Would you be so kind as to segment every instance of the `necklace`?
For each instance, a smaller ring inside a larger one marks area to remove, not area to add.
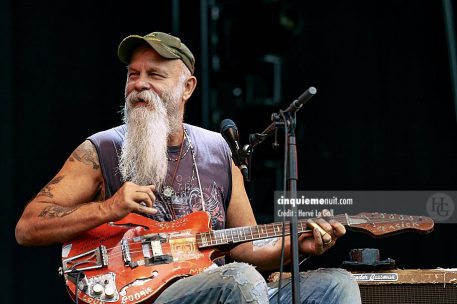
[[[180,163],[181,159],[185,158],[182,154],[185,143],[186,135],[184,131],[183,133],[183,139],[178,157],[176,160],[168,158],[169,161],[177,161],[174,172],[172,177],[171,184],[163,187],[161,192],[163,199],[169,203],[172,199],[175,194],[175,192],[173,188],[173,186],[176,176]],[[185,155],[186,154],[188,152],[186,151]]]
[[[199,187],[201,204],[202,206],[202,211],[206,211],[205,208],[203,193],[200,179],[199,174],[198,168],[195,156],[195,151],[193,147],[192,142],[189,136],[188,136],[186,128],[184,128],[184,132],[188,140],[191,152],[193,165],[195,167],[196,175]]]
[[[187,147],[186,151],[182,154],[182,150],[183,150],[182,148],[184,144],[184,140],[183,139],[183,143],[180,149],[180,152],[178,157],[177,158],[173,158],[167,157],[167,160],[170,161],[178,162],[186,156],[190,149],[190,145],[187,145]]]
[[[173,188],[174,181],[178,170],[181,158],[182,160],[185,154],[190,150],[192,158],[192,166],[194,170],[195,168],[196,177],[198,184],[200,195],[202,210],[205,211],[205,207],[203,193],[199,173],[195,155],[195,150],[193,146],[192,141],[187,132],[186,128],[184,126],[183,143],[180,149],[180,153],[177,159],[176,158],[177,164],[172,179],[171,186],[167,186],[163,187],[161,193],[162,199],[168,203],[172,209],[171,214],[173,219],[176,219],[176,217],[173,206],[173,197],[175,196],[175,192]],[[184,155],[182,155],[183,147],[186,139],[188,143],[188,147]],[[173,159],[168,159],[171,161],[176,161]]]

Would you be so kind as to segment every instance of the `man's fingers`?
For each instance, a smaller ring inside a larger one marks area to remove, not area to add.
[[[137,195],[139,200],[136,199],[135,201],[138,202],[138,211],[139,213],[150,214],[152,215],[157,213],[157,209],[156,209],[152,207],[154,203],[156,198],[154,193],[155,189],[155,185],[150,185],[146,186],[140,186],[140,187],[136,192]]]
[[[156,189],[155,185],[150,185],[146,186],[140,186],[140,189],[138,191],[147,193],[151,196],[155,198],[154,192]]]
[[[328,233],[332,233],[333,231],[333,227],[325,220],[321,218],[317,218],[319,219],[316,219],[316,223],[318,223],[320,227],[321,227]]]
[[[151,198],[147,193],[141,192],[142,193],[138,193],[136,198],[135,199],[136,203],[141,202],[145,203],[147,207],[152,207],[153,203],[152,199]]]
[[[336,237],[340,237],[344,235],[346,232],[346,228],[340,223],[334,220],[330,220],[330,223],[333,228],[334,233]]]
[[[157,213],[157,209],[150,207],[144,206],[146,205],[142,202],[138,204],[138,213],[150,214],[152,215]]]
[[[314,228],[313,231],[314,239],[316,254],[322,254],[324,251],[324,246],[320,230],[318,228]]]
[[[135,191],[135,195],[134,200],[138,202],[139,201],[141,201],[145,202],[147,207],[152,207],[156,199],[155,195],[153,192],[154,186],[140,186],[140,188],[136,190]]]
[[[317,219],[315,223],[312,219],[308,219],[307,224],[308,222],[308,225],[319,231],[321,237],[324,244],[329,244],[332,240],[333,227],[327,222],[325,220],[321,219]]]

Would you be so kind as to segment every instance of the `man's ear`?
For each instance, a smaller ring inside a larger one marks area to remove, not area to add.
[[[187,101],[191,96],[197,85],[197,79],[196,77],[192,75],[186,80],[184,88],[183,99],[184,99],[186,103]]]

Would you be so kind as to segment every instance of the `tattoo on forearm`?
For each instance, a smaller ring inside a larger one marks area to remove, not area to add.
[[[55,197],[54,196],[52,192],[52,185],[58,184],[64,177],[64,175],[60,176],[58,176],[56,177],[47,184],[37,195],[38,196],[45,196],[51,198]]]
[[[274,238],[265,239],[257,240],[253,241],[253,243],[254,249],[268,246],[272,246],[273,247],[278,242],[278,238],[276,237]]]
[[[99,167],[99,163],[97,154],[93,146],[89,141],[85,141],[77,148],[75,150],[71,155],[69,158],[69,161],[79,161],[83,163],[88,165],[92,165],[93,170],[94,169],[98,169]]]
[[[72,208],[60,206],[50,205],[52,206],[47,206],[43,209],[39,215],[39,217],[63,217],[68,215],[72,213],[77,209],[76,207]]]

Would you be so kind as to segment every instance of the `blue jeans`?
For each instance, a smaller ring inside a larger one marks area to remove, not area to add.
[[[277,283],[266,283],[264,279],[254,267],[244,263],[232,263],[205,271],[197,275],[179,280],[167,288],[154,303],[186,304],[199,303],[277,303]],[[361,303],[358,285],[350,273],[341,269],[323,268],[318,270],[301,273],[300,286],[300,298],[302,303],[323,303],[327,304],[336,303],[342,304],[346,303],[355,304]],[[292,303],[292,299],[290,279],[282,281],[281,298],[279,303]]]

